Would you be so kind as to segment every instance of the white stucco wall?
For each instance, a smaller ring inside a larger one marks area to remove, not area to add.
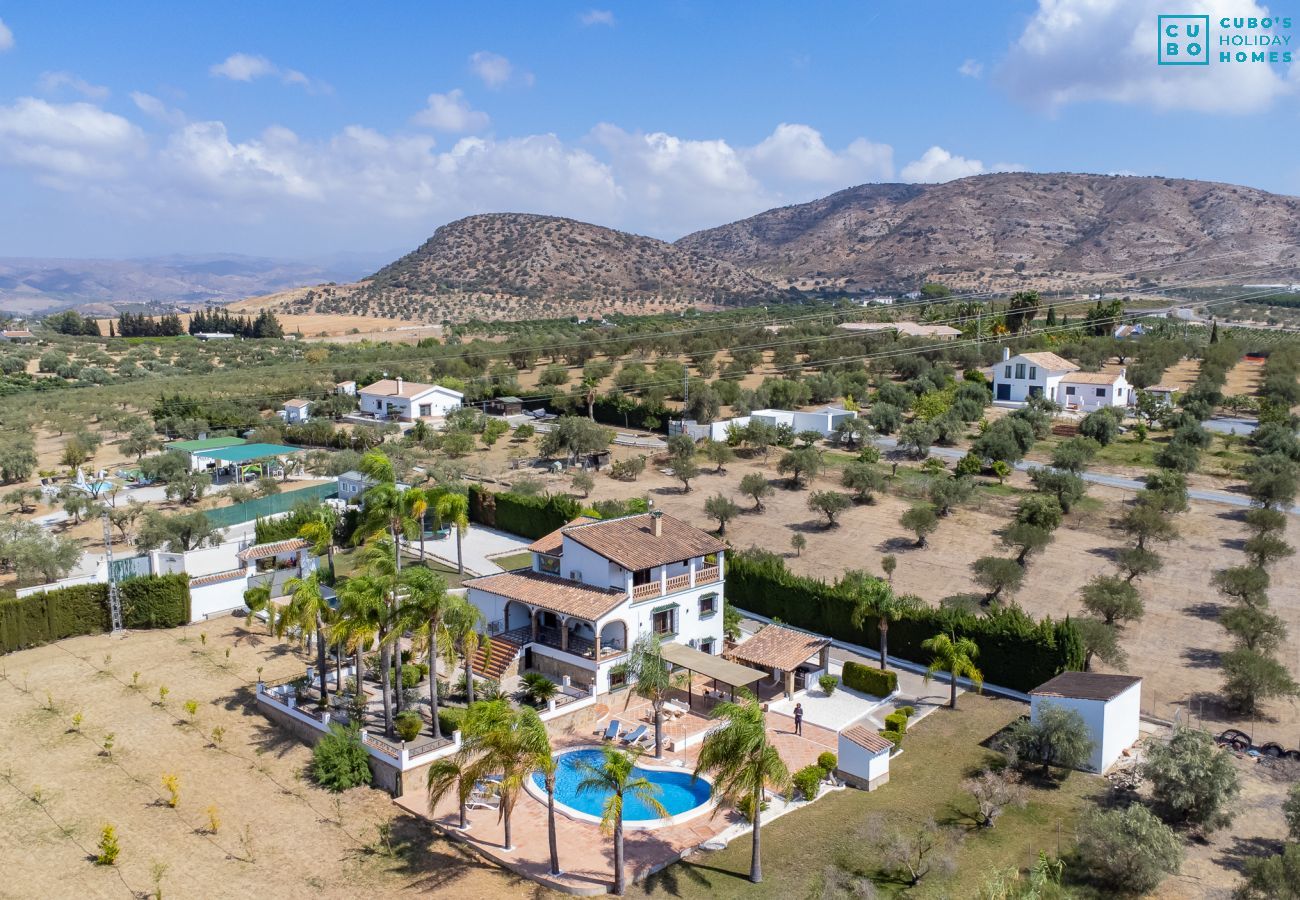
[[[244,605],[243,595],[248,582],[243,578],[235,578],[215,584],[191,588],[191,622],[197,622],[217,614],[229,612]]]
[[[889,750],[873,753],[845,737],[842,731],[838,738],[838,769],[868,784],[889,773]]]
[[[1093,742],[1093,750],[1088,766],[1089,772],[1104,773],[1116,761],[1124,750],[1136,742],[1139,734],[1140,694],[1140,681],[1110,701],[1069,698],[1031,696],[1031,719],[1036,720],[1043,705],[1049,703],[1078,712],[1083,719]]]
[[[1087,383],[1072,383],[1068,376],[1063,378],[1058,389],[1057,401],[1064,406],[1090,411],[1108,406],[1115,407],[1125,407],[1135,400],[1135,392],[1121,373],[1112,385],[1102,385]],[[1076,392],[1072,395],[1067,392],[1071,387]]]
[[[561,561],[561,572],[564,577],[587,584],[602,587],[612,587],[621,590],[626,589],[626,574],[619,566],[575,541],[565,538]]]
[[[1024,402],[1030,397],[1030,387],[1041,387],[1043,394],[1049,399],[1058,400],[1057,389],[1065,372],[1053,373],[1021,356],[1017,356],[996,362],[993,367],[993,394],[995,401],[1012,402]],[[1004,384],[1009,386],[1009,396],[1000,396],[998,386]],[[1021,378],[1014,377],[1019,364],[1024,366],[1025,376]],[[1034,377],[1029,377],[1030,369],[1034,369]],[[1013,375],[1007,377],[1008,367]]]

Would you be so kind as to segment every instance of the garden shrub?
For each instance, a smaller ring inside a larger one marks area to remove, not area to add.
[[[895,749],[899,748],[903,740],[903,734],[892,730],[884,729],[879,732],[881,736],[888,740],[893,744]]]
[[[817,765],[825,772],[829,774],[837,769],[838,761],[836,755],[828,751],[824,751],[818,756]]]
[[[910,706],[897,707],[896,712],[901,714],[910,719],[915,713],[915,707]]]
[[[849,687],[877,697],[885,697],[893,693],[897,688],[897,676],[895,672],[876,668],[852,661],[845,661],[843,668],[843,683]]]
[[[818,795],[821,784],[825,777],[825,770],[817,765],[809,765],[797,771],[792,777],[792,781],[795,787],[806,800],[814,800]]]
[[[818,677],[818,683],[823,692],[828,696],[832,696],[839,683],[839,679],[835,675],[826,674]]]
[[[533,539],[543,537],[571,521],[579,515],[582,506],[569,495],[527,496],[508,492],[494,493],[478,485],[471,485],[469,489],[470,518],[475,522]]]
[[[906,734],[908,717],[898,712],[885,715],[885,724],[887,729],[898,732],[901,735]]]
[[[1021,609],[1009,606],[978,617],[958,610],[924,607],[909,612],[889,624],[890,654],[920,662],[930,659],[920,643],[939,632],[972,639],[980,648],[980,666],[987,682],[1027,692],[1063,671],[1083,669],[1083,645],[1077,627],[1068,619],[1059,621],[1046,617],[1037,622]],[[727,578],[728,600],[739,608],[847,642],[879,649],[879,631],[876,617],[867,616],[859,627],[853,624],[854,597],[851,591],[820,579],[795,575],[787,570],[781,557],[761,551],[744,551],[729,555]],[[856,667],[845,665],[844,685],[882,696],[877,689],[862,687],[850,681],[847,673]]]
[[[404,711],[396,716],[395,726],[399,736],[402,740],[407,742],[415,740],[418,736],[423,726],[423,720],[418,713],[411,711]]]
[[[461,729],[467,713],[466,708],[454,707],[439,707],[439,724],[441,732],[445,736],[450,737],[453,732]]]
[[[372,776],[368,763],[368,753],[363,744],[357,728],[345,728],[336,724],[331,724],[329,733],[318,742],[313,751],[313,774],[317,783],[328,790],[340,792],[359,785],[370,785]]]

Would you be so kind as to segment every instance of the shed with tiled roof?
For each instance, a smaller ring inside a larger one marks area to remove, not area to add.
[[[1086,769],[1098,773],[1104,773],[1137,742],[1139,737],[1141,702],[1141,677],[1115,673],[1072,672],[1061,673],[1030,692],[1032,721],[1038,721],[1049,706],[1063,708],[1077,714],[1086,726],[1092,743],[1092,750]]]
[[[727,655],[734,660],[766,669],[776,677],[784,679],[786,697],[792,696],[795,691],[795,672],[808,663],[808,675],[828,671],[830,639],[822,636],[775,624],[767,624],[751,637],[734,647]],[[815,656],[817,662],[809,663]]]
[[[875,730],[869,719],[862,719],[840,732],[838,736],[837,774],[849,785],[867,790],[874,790],[889,781],[889,764],[894,745]]]

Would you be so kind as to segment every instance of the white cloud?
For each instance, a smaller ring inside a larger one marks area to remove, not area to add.
[[[983,63],[975,59],[966,59],[958,68],[958,72],[961,76],[977,79],[981,77],[983,73],[984,67]]]
[[[182,111],[167,106],[162,100],[154,96],[143,92],[134,91],[129,95],[137,108],[150,117],[172,125],[181,125],[185,123],[186,117]]]
[[[1252,113],[1268,108],[1280,97],[1296,90],[1296,68],[1289,80],[1268,65],[1214,64],[1204,67],[1157,66],[1157,15],[1170,12],[1166,0],[1039,0],[1039,7],[998,68],[999,79],[1022,103],[1053,113],[1070,104],[1101,101],[1144,106],[1162,110],[1191,110],[1205,112]],[[1263,17],[1267,10],[1252,0],[1184,0],[1172,11],[1182,14],[1209,14],[1215,21],[1224,15]]]
[[[582,25],[590,27],[598,25],[612,27],[616,24],[614,14],[611,10],[591,9],[580,14],[579,19]]]
[[[49,94],[56,93],[67,87],[89,99],[101,101],[108,98],[111,92],[108,87],[92,84],[69,71],[46,71],[41,74],[38,80],[38,87],[41,92]]]
[[[15,43],[13,34],[10,28],[5,24],[3,20],[0,20],[0,52],[11,50]]]
[[[464,132],[475,132],[484,130],[489,125],[489,117],[486,113],[472,109],[460,89],[454,89],[445,94],[432,93],[428,96],[426,108],[415,114],[412,118],[413,123],[442,131],[459,133]]]
[[[263,77],[278,77],[283,84],[302,87],[310,93],[330,93],[332,89],[327,83],[311,78],[299,70],[288,68],[282,68],[264,56],[237,52],[229,56],[220,63],[210,66],[209,71],[212,76],[247,83]]]
[[[981,160],[967,158],[953,154],[939,146],[932,146],[919,158],[905,165],[899,173],[904,182],[937,183],[992,172],[1002,172],[1023,171],[1025,166],[1014,163],[996,163],[987,168]]]
[[[488,51],[478,51],[469,56],[469,66],[473,74],[482,80],[485,85],[492,89],[498,89],[512,83],[520,84],[530,87],[534,82],[534,76],[530,73],[517,70],[507,57]]]
[[[757,145],[743,152],[743,157],[754,173],[771,181],[844,186],[850,184],[891,178],[893,171],[893,152],[890,146],[858,138],[838,154],[828,148],[819,132],[807,125],[781,123],[770,135]]]
[[[124,175],[132,159],[143,154],[146,148],[143,132],[128,120],[87,103],[56,104],[25,96],[8,106],[0,107],[0,162],[35,171],[44,183],[59,187],[68,187],[68,179],[99,179]]]
[[[267,57],[242,53],[234,53],[220,63],[212,65],[209,70],[211,75],[241,82],[250,82],[258,78],[279,73],[277,68]]]

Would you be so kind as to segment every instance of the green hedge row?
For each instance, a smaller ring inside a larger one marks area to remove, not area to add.
[[[0,602],[0,654],[33,647],[74,636],[107,632],[110,627],[106,584],[84,584]],[[125,627],[134,629],[175,627],[190,622],[190,595],[187,576],[182,575],[135,577],[119,584]]]
[[[887,697],[897,689],[897,676],[895,672],[867,666],[853,661],[846,661],[843,667],[842,680],[846,686],[876,697]]]
[[[1078,630],[1070,620],[1056,621],[1049,617],[1037,622],[1017,607],[995,611],[984,617],[976,617],[959,611],[925,607],[889,625],[890,654],[918,663],[928,663],[930,656],[920,643],[941,632],[972,639],[980,650],[977,663],[988,683],[1027,692],[1063,671],[1082,669],[1084,653]],[[879,633],[876,619],[868,617],[860,628],[851,622],[853,600],[836,585],[790,573],[780,558],[758,550],[734,554],[727,560],[727,600],[738,607],[837,639],[879,650]]]
[[[495,493],[477,484],[469,487],[470,517],[472,521],[531,539],[537,539],[565,525],[580,514],[581,507],[577,500],[567,495],[527,496],[507,492]]]

